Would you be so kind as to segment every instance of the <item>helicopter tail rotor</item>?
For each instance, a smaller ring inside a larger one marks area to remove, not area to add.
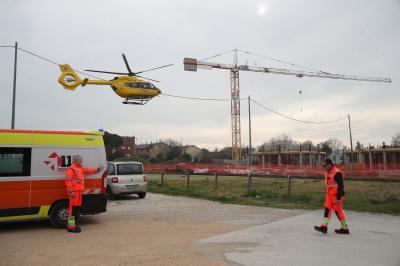
[[[67,64],[62,64],[64,65],[59,65],[60,68],[62,73],[61,74],[58,80],[58,81],[64,88],[65,89],[70,90],[74,90],[80,85],[83,83],[82,79],[78,76],[76,72]]]

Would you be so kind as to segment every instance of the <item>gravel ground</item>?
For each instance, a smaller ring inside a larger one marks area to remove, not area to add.
[[[0,265],[134,265],[230,265],[222,252],[234,247],[223,247],[219,252],[205,252],[207,247],[196,245],[200,240],[257,225],[269,223],[304,213],[298,210],[286,210],[224,204],[203,200],[180,197],[174,197],[149,193],[145,199],[138,199],[134,196],[128,196],[118,200],[110,201],[106,213],[99,215],[82,217],[81,225],[84,231],[80,234],[70,234],[63,230],[52,229],[47,221],[38,221],[6,223],[0,223]]]

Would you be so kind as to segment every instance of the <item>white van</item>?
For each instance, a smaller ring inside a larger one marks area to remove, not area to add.
[[[124,162],[108,162],[107,191],[111,198],[116,195],[127,194],[137,194],[141,198],[145,198],[147,189],[147,184],[148,180],[144,173],[143,168],[143,164],[139,162],[131,161]]]

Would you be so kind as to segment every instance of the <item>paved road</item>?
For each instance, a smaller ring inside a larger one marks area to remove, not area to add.
[[[332,233],[334,226],[339,226],[339,221],[334,221],[330,231],[326,236],[312,230],[313,225],[321,221],[321,211],[313,211],[297,216],[266,224],[255,226],[203,240],[198,244],[206,253],[215,248],[222,250],[226,258],[231,262],[243,265],[287,265],[306,266],[318,265],[331,266],[360,265],[387,265],[400,266],[400,216],[378,215],[351,212],[347,213],[350,223],[351,235],[339,235]]]

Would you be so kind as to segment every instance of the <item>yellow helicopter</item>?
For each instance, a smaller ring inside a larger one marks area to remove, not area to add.
[[[111,80],[92,80],[87,78],[81,79],[75,71],[67,64],[60,65],[61,73],[58,82],[66,89],[71,90],[75,90],[79,85],[84,86],[88,84],[97,85],[109,85],[117,95],[125,99],[122,103],[127,104],[134,104],[143,105],[145,104],[154,97],[161,94],[161,90],[152,84],[141,79],[138,77],[156,82],[160,81],[139,76],[138,74],[174,65],[172,64],[166,65],[138,72],[132,72],[125,55],[123,53],[122,56],[128,71],[127,73],[92,70],[86,70],[84,71],[112,74],[120,75]]]

